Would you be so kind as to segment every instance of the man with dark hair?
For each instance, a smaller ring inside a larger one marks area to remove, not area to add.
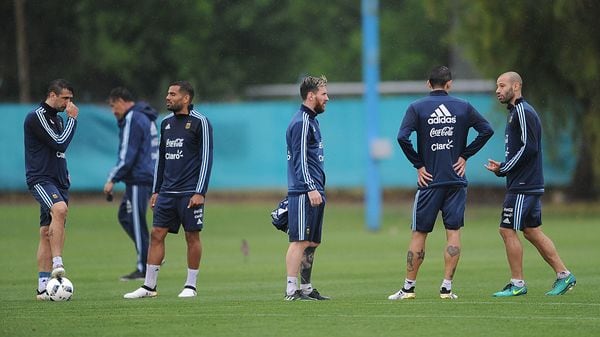
[[[70,180],[65,153],[75,133],[79,108],[72,101],[74,93],[73,88],[69,82],[63,79],[59,79],[49,82],[46,100],[26,116],[24,123],[24,140],[26,175],[27,185],[33,196],[40,204],[40,234],[37,255],[37,262],[39,275],[38,279],[37,300],[50,300],[46,290],[46,285],[50,277],[59,278],[65,275],[65,270],[62,255],[64,244],[64,233],[68,208]],[[58,113],[66,110],[67,119],[66,124]]]
[[[327,80],[324,76],[318,77],[307,76],[301,83],[300,92],[303,103],[298,111],[293,117],[286,131],[287,153],[288,201],[288,234],[290,242],[286,256],[286,265],[287,275],[285,300],[328,300],[329,297],[321,295],[316,289],[312,287],[311,278],[315,249],[320,245],[325,204],[325,196],[324,192],[325,182],[323,146],[317,115],[324,112],[326,104],[329,99],[327,91]],[[301,278],[301,288],[298,287],[298,273]]]
[[[497,80],[496,96],[500,102],[507,105],[509,112],[508,120],[505,131],[505,163],[489,159],[486,168],[500,177],[506,177],[507,192],[504,201],[499,231],[504,243],[511,273],[511,280],[502,290],[493,294],[494,297],[507,297],[524,295],[528,291],[524,280],[522,263],[523,249],[517,233],[518,230],[522,231],[525,238],[533,244],[543,258],[552,268],[557,276],[552,288],[546,295],[562,295],[575,286],[576,280],[562,261],[551,239],[545,235],[541,228],[541,197],[544,192],[544,182],[541,138],[542,134],[541,122],[536,111],[522,96],[522,79],[518,73],[512,71],[501,74]]]
[[[125,191],[118,212],[118,220],[122,227],[134,243],[137,255],[136,269],[132,272],[121,277],[122,281],[141,279],[145,276],[149,239],[146,216],[148,201],[152,193],[153,174],[158,154],[158,133],[155,122],[158,112],[145,102],[141,101],[136,103],[132,94],[125,87],[117,87],[110,92],[108,100],[119,127],[119,138],[118,159],[116,164],[112,169],[109,174],[103,190],[107,196],[107,200],[112,200],[112,196],[114,184],[121,181],[125,183]]]
[[[177,81],[169,86],[166,102],[167,109],[172,112],[163,119],[160,126],[160,138],[158,162],[156,168],[150,203],[154,211],[153,223],[144,284],[135,291],[125,294],[124,298],[133,299],[157,296],[156,285],[161,263],[165,254],[165,240],[167,233],[177,233],[183,225],[187,246],[187,278],[182,291],[178,296],[182,298],[196,297],[196,286],[202,251],[200,232],[203,228],[205,199],[211,173],[213,153],[212,128],[207,118],[193,109],[192,100],[194,93],[192,86],[187,81]]]
[[[427,83],[431,91],[429,95],[410,104],[403,119],[397,138],[401,148],[408,159],[417,170],[417,179],[418,189],[415,196],[412,219],[412,235],[407,255],[406,277],[402,288],[387,298],[391,300],[414,299],[417,274],[425,255],[425,246],[427,235],[432,231],[439,211],[441,211],[446,232],[447,242],[444,254],[445,265],[444,278],[440,287],[440,299],[455,299],[459,297],[452,291],[452,282],[461,252],[460,237],[460,228],[464,226],[464,216],[467,181],[465,174],[467,160],[482,148],[493,134],[491,126],[469,102],[448,95],[452,82],[451,72],[446,66],[439,66],[432,70]],[[473,127],[479,135],[467,146],[468,130]],[[417,150],[414,149],[409,137],[413,132],[417,132]]]

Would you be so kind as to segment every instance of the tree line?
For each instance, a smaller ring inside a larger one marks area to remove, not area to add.
[[[244,100],[244,87],[256,84],[293,83],[306,74],[325,74],[334,82],[361,80],[361,1],[332,0],[318,3],[288,0],[174,0],[123,1],[63,0],[59,4],[49,1],[15,0],[0,2],[0,20],[6,27],[0,44],[0,102],[35,101],[42,99],[49,79],[65,77],[76,84],[78,100],[84,102],[102,102],[112,86],[125,85],[140,96],[150,99],[162,98],[168,83],[176,79],[189,79],[195,86],[200,100]],[[510,69],[521,73],[525,79],[524,94],[540,111],[547,131],[570,127],[577,164],[572,177],[571,195],[586,198],[597,197],[600,178],[600,88],[600,26],[596,21],[600,14],[600,2],[593,0],[554,0],[541,3],[536,0],[505,2],[481,0],[379,0],[381,80],[422,80],[433,65],[454,64],[457,51],[464,52],[478,74],[487,78],[495,78],[499,73]],[[462,78],[474,75],[464,68],[454,74]],[[25,64],[27,76],[18,76]],[[545,132],[546,138],[553,142],[552,132]]]

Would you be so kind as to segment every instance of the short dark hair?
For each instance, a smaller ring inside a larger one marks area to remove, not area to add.
[[[49,97],[50,93],[54,93],[59,96],[61,92],[65,89],[69,90],[72,94],[74,94],[74,90],[70,82],[64,79],[55,79],[49,83],[47,91],[47,97],[48,95]]]
[[[448,82],[453,79],[449,68],[445,66],[437,66],[432,69],[429,76],[429,82],[432,87],[442,87]]]
[[[327,85],[327,78],[323,75],[319,76],[321,77],[307,76],[302,80],[300,88],[300,92],[302,100],[306,100],[308,93],[311,92],[316,93],[320,87],[323,87]]]
[[[193,87],[190,82],[182,80],[183,81],[177,81],[173,82],[168,86],[178,86],[180,87],[180,91],[182,91],[190,96],[190,104],[193,100],[194,96],[194,91]]]
[[[117,88],[113,88],[109,94],[108,98],[110,102],[114,101],[118,99],[121,99],[126,102],[133,102],[135,101],[135,97],[133,95],[127,88],[123,87],[115,87]]]

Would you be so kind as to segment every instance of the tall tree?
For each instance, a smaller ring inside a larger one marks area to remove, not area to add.
[[[30,89],[29,66],[29,61],[27,43],[27,41],[25,11],[25,0],[14,0],[15,19],[16,37],[16,46],[17,68],[19,83],[19,102],[28,102],[31,100]]]
[[[530,98],[540,111],[547,130],[545,134],[550,138],[566,126],[573,127],[571,137],[576,145],[573,154],[577,159],[571,182],[571,196],[578,198],[594,198],[598,196],[598,183],[600,179],[600,84],[598,77],[600,69],[600,27],[597,23],[600,12],[600,2],[592,0],[557,0],[541,3],[536,0],[524,0],[513,2],[478,0],[459,0],[445,3],[441,6],[459,5],[461,16],[457,29],[450,33],[451,42],[465,47],[471,59],[485,75],[495,78],[501,71],[514,70],[523,74],[525,95]],[[438,2],[428,1],[429,8],[440,6]]]

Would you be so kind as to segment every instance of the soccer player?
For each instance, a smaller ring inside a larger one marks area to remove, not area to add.
[[[286,256],[286,265],[287,275],[285,300],[329,300],[330,298],[322,295],[312,286],[311,277],[315,251],[321,241],[323,218],[326,201],[324,191],[325,181],[323,145],[317,115],[324,112],[328,101],[327,80],[324,76],[319,77],[307,76],[301,83],[300,92],[303,103],[294,115],[286,131],[287,155],[288,205],[289,245]],[[298,277],[300,273],[302,287],[298,287]]]
[[[202,250],[200,232],[203,228],[205,199],[210,177],[213,157],[212,128],[207,118],[193,108],[194,89],[188,81],[177,81],[170,84],[166,98],[167,109],[172,112],[162,120],[160,127],[159,155],[154,177],[153,192],[150,202],[154,215],[144,284],[135,291],[125,294],[123,298],[132,299],[157,296],[156,285],[161,263],[165,254],[165,238],[168,233],[178,233],[180,226],[184,228],[187,247],[187,277],[183,289],[178,296],[184,298],[197,296],[196,285]]]
[[[56,79],[49,84],[45,101],[27,115],[24,122],[24,139],[26,178],[28,187],[32,195],[40,203],[40,234],[37,255],[37,261],[39,273],[37,295],[37,300],[50,300],[45,288],[49,278],[58,278],[66,275],[62,256],[65,238],[64,234],[68,208],[70,180],[65,153],[75,133],[79,109],[73,102],[74,91],[72,85],[64,79]],[[66,123],[58,113],[66,111],[67,118]]]
[[[510,71],[498,76],[496,94],[501,104],[506,104],[509,112],[505,132],[505,161],[501,162],[489,159],[486,168],[498,176],[506,177],[507,192],[505,196],[501,217],[499,232],[504,242],[512,280],[501,290],[492,295],[496,297],[520,296],[528,293],[522,269],[523,247],[516,231],[522,231],[525,238],[534,245],[540,254],[556,273],[557,277],[550,291],[545,295],[562,295],[575,286],[576,278],[564,265],[551,239],[542,232],[541,225],[541,197],[544,191],[543,165],[541,140],[542,136],[541,122],[536,111],[522,96],[523,81],[518,73]]]
[[[402,288],[387,298],[391,300],[414,299],[417,274],[425,256],[425,248],[427,236],[433,229],[439,211],[441,211],[446,232],[447,242],[444,253],[444,277],[440,287],[440,299],[455,299],[459,297],[452,291],[452,283],[461,253],[460,230],[464,225],[464,215],[467,183],[466,174],[466,161],[481,149],[493,134],[491,126],[470,103],[449,95],[452,83],[451,71],[446,66],[439,66],[432,69],[427,84],[431,90],[429,95],[410,104],[403,119],[397,138],[403,152],[417,170],[417,179],[418,189],[416,193],[412,213],[412,235],[407,254],[406,277]],[[478,133],[477,137],[467,146],[468,130],[473,127]],[[414,149],[409,137],[415,130],[417,134],[417,150]]]
[[[145,102],[141,101],[136,103],[132,94],[126,88],[117,87],[110,92],[108,102],[116,118],[119,129],[119,144],[117,164],[110,172],[103,189],[107,196],[107,200],[112,200],[112,196],[114,184],[121,181],[125,182],[126,188],[118,212],[118,220],[124,230],[133,241],[137,255],[136,270],[120,278],[123,281],[144,279],[146,267],[149,239],[146,217],[148,202],[152,193],[153,174],[158,152],[158,133],[155,122],[158,112]]]

